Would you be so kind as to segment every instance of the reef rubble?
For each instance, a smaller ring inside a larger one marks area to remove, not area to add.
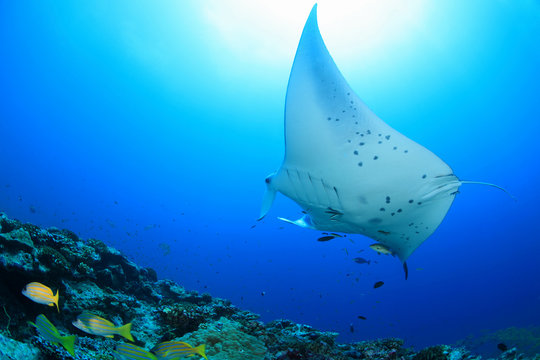
[[[264,324],[257,314],[237,308],[230,301],[188,290],[170,280],[158,280],[155,270],[140,267],[115,249],[96,239],[83,240],[70,230],[51,228],[45,229],[35,225],[8,218],[5,214],[0,213],[0,359],[13,360],[25,359],[30,360],[87,359],[112,360],[114,347],[120,340],[88,335],[73,326],[72,322],[82,311],[89,310],[118,324],[132,323],[132,334],[137,345],[149,350],[159,342],[176,339],[193,345],[206,344],[206,353],[209,360],[299,360],[303,359],[320,360],[384,359],[393,360],[464,360],[481,359],[463,348],[443,345],[431,347],[418,351],[405,347],[401,339],[384,339],[343,344],[336,342],[337,333],[320,331],[307,325],[298,324],[288,320],[277,320]],[[61,347],[43,340],[27,322],[32,321],[43,312],[62,334],[76,334],[78,338],[74,357]],[[34,281],[41,282],[60,291],[60,311],[30,301],[20,293],[26,284]],[[540,355],[527,357],[513,348],[501,353],[500,360],[529,359],[540,360]]]

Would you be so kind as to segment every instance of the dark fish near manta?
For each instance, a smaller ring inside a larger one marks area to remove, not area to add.
[[[354,262],[358,264],[367,264],[369,265],[371,261],[369,260],[367,260],[361,257],[357,257],[353,259]]]

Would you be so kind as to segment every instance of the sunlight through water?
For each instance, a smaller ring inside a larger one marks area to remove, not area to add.
[[[272,63],[288,61],[294,52],[305,19],[314,2],[309,0],[293,1],[280,0],[269,2],[242,0],[206,2],[203,8],[204,17],[222,39],[224,47],[240,58],[247,58]],[[319,24],[325,40],[334,53],[347,57],[355,57],[360,54],[379,52],[396,42],[401,41],[422,24],[427,4],[424,0],[403,1],[391,0],[380,1],[374,0],[352,1],[323,1],[318,2]]]

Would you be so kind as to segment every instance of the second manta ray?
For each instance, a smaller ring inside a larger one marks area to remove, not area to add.
[[[308,18],[300,40],[288,83],[285,108],[285,158],[279,170],[265,179],[267,188],[263,202],[260,219],[268,212],[278,191],[298,203],[307,214],[298,220],[279,219],[306,228],[336,232],[362,234],[378,241],[402,261],[407,276],[406,260],[436,229],[443,220],[462,184],[478,182],[460,181],[450,167],[432,152],[393,129],[373,113],[352,90],[338,69],[327,49],[319,32],[315,4]],[[479,183],[498,187],[493,184]]]

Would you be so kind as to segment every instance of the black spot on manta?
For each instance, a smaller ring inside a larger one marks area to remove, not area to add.
[[[336,118],[335,121],[340,121],[340,119],[338,118]]]
[[[424,174],[422,175],[422,179],[424,179],[428,176],[425,174]]]
[[[370,132],[372,131],[368,130],[366,132],[368,135],[372,133]]]
[[[363,146],[365,143],[364,142],[360,142],[359,145],[359,146]]]
[[[352,153],[354,153],[354,155],[358,155],[358,151],[356,150]]]
[[[379,137],[383,136],[381,135],[383,134],[378,134]]]
[[[361,163],[360,161],[358,164],[359,167],[362,167],[363,165],[362,161]]]
[[[385,211],[385,209],[386,208],[382,207],[381,206],[380,211]]]
[[[357,130],[356,135],[360,134]]]
[[[388,231],[382,230],[378,230],[378,232],[385,235],[389,235],[391,233]]]
[[[408,150],[404,150],[404,153],[408,153]]]
[[[390,138],[390,135],[386,135],[385,138],[387,140],[391,139]]]
[[[394,216],[395,214],[395,212],[393,212],[392,211],[391,216]]]
[[[330,121],[330,120],[333,118],[329,117],[326,119]]]
[[[368,220],[369,223],[374,224],[378,224],[382,222],[382,219],[380,218],[372,218]]]
[[[374,156],[373,159],[373,160],[377,160],[378,158],[378,156]]]
[[[386,203],[389,204],[391,199],[390,196],[386,196]]]
[[[402,211],[401,207],[400,209],[397,210],[398,213],[401,213]]]
[[[382,141],[378,141],[378,144],[382,144]]]
[[[412,203],[415,201],[412,199],[411,199],[407,202]]]
[[[419,205],[420,205],[423,203],[421,202],[416,203]]]
[[[397,147],[395,146],[394,145],[393,150],[397,150]]]

